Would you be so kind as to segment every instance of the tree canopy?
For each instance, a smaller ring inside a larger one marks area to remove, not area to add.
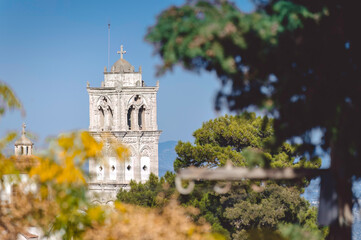
[[[192,0],[181,6],[173,6],[163,11],[158,17],[156,24],[149,29],[146,39],[154,45],[155,52],[161,56],[162,62],[157,74],[162,74],[179,64],[188,70],[198,72],[202,70],[215,72],[223,85],[216,96],[215,109],[226,107],[237,112],[255,106],[270,116],[274,116],[275,141],[274,147],[279,147],[286,140],[293,142],[301,140],[301,144],[296,151],[307,157],[317,156],[321,153],[314,148],[319,145],[331,155],[330,179],[334,179],[335,184],[327,191],[336,191],[338,198],[332,205],[338,212],[337,218],[330,219],[330,224],[336,227],[333,232],[341,238],[350,239],[352,219],[352,176],[360,176],[361,164],[360,158],[361,146],[359,139],[361,128],[358,124],[361,120],[361,80],[359,82],[361,62],[361,36],[355,29],[359,16],[359,3],[349,0],[316,1],[296,0],[278,0],[262,1],[254,0],[255,10],[250,13],[243,13],[232,1],[222,0]],[[315,129],[320,132],[320,142],[313,141]]]
[[[213,231],[235,239],[250,239],[252,230],[259,229],[258,235],[254,231],[255,239],[262,239],[259,233],[263,231],[268,231],[268,236],[281,237],[280,224],[298,224],[309,231],[316,233],[317,239],[322,239],[322,235],[316,224],[316,211],[300,195],[307,181],[297,183],[265,181],[253,181],[245,180],[239,183],[234,183],[231,191],[223,196],[215,193],[211,187],[213,183],[207,182],[199,182],[193,192],[189,195],[181,195],[177,198],[183,206],[197,207],[200,211],[200,216],[194,216],[195,221],[199,221],[203,218],[212,225]],[[310,162],[298,157],[295,151],[296,147],[285,143],[278,149],[274,151],[266,147],[273,137],[272,119],[265,117],[258,117],[253,113],[244,113],[238,116],[224,116],[203,123],[202,127],[193,133],[195,139],[194,143],[179,141],[175,149],[178,156],[174,163],[175,170],[191,166],[215,168],[224,165],[229,158],[236,166],[258,167],[266,164],[262,160],[266,157],[269,167],[303,167],[318,168],[322,162],[317,157]],[[159,180],[153,175],[146,184],[132,182],[130,191],[121,190],[118,195],[118,199],[125,202],[150,207],[162,207],[175,193],[174,174],[168,173]],[[161,186],[166,186],[164,190]]]
[[[156,53],[160,55],[163,61],[158,71],[161,74],[179,64],[191,71],[205,70],[215,72],[223,84],[217,96],[216,109],[225,105],[232,110],[240,110],[256,105],[275,117],[275,132],[278,143],[300,136],[304,144],[300,151],[314,154],[314,144],[310,135],[313,129],[318,128],[322,130],[322,146],[328,150],[332,144],[337,146],[345,155],[343,159],[352,170],[356,164],[360,168],[359,156],[361,148],[359,138],[361,129],[357,124],[361,119],[361,98],[359,93],[361,84],[358,80],[360,73],[360,37],[354,29],[358,13],[357,8],[352,1],[303,1],[299,0],[289,1],[278,0],[268,1],[254,1],[256,10],[250,13],[242,13],[237,6],[229,1],[198,0],[179,7],[171,7],[160,14],[155,25],[148,32],[146,39],[155,46]]]
[[[268,147],[274,138],[273,120],[266,117],[256,117],[256,113],[248,113],[246,112],[238,116],[234,116],[228,115],[203,123],[202,127],[194,132],[195,142],[195,146],[188,142],[179,142],[176,149],[178,156],[174,163],[174,168],[176,171],[180,168],[191,166],[206,166],[210,167],[221,166],[225,164],[227,160],[231,160],[235,166],[247,166],[252,167],[256,166],[279,167],[302,167],[315,168],[320,167],[321,161],[319,158],[314,158],[308,161],[303,157],[299,158],[296,151],[298,146],[287,143],[283,143],[280,148],[274,150]]]

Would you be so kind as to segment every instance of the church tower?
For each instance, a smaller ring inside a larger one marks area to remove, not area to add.
[[[121,46],[121,50],[117,52],[120,56],[120,59],[114,63],[109,72],[104,67],[104,80],[101,84],[101,87],[90,87],[88,83],[87,89],[89,96],[89,112],[90,118],[89,133],[97,140],[103,140],[106,158],[101,162],[89,161],[89,172],[93,177],[89,184],[90,195],[94,202],[98,202],[104,204],[110,203],[116,199],[116,194],[120,188],[128,188],[131,180],[139,182],[144,182],[148,180],[150,173],[158,175],[158,147],[159,137],[161,132],[158,128],[157,123],[157,94],[159,87],[159,83],[152,87],[146,86],[142,78],[142,71],[140,66],[138,72],[135,71],[133,66],[123,58],[123,46]],[[128,147],[130,154],[129,158],[124,162],[116,161],[115,155],[110,152],[110,143],[115,140],[120,142]]]
[[[33,143],[26,137],[26,133],[25,130],[26,126],[25,123],[23,123],[22,128],[22,133],[21,137],[17,140],[16,141],[14,145],[15,149],[15,156],[27,156],[32,155],[33,149]]]

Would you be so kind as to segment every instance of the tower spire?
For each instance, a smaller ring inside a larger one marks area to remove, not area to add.
[[[108,59],[107,66],[109,70],[109,62],[110,48],[110,22],[108,22],[108,57],[107,61]]]
[[[25,135],[26,131],[25,132],[26,125],[24,122],[22,125],[22,135]]]

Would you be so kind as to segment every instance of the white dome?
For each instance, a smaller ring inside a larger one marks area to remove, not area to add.
[[[129,73],[133,73],[134,71],[134,66],[132,66],[129,62],[124,59],[120,59],[114,63],[111,69],[112,72],[116,72]]]

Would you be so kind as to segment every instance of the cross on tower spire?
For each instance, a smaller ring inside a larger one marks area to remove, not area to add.
[[[123,45],[120,46],[120,51],[117,51],[117,54],[120,54],[120,59],[123,59],[123,54],[127,53],[125,52],[127,51],[123,51]]]
[[[24,122],[22,125],[22,135],[25,135],[25,131],[26,125]]]

